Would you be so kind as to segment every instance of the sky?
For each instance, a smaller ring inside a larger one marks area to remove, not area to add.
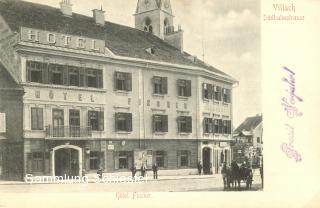
[[[262,112],[261,93],[260,38],[260,0],[171,0],[172,9],[175,16],[174,23],[177,27],[179,23],[184,31],[184,50],[189,53],[194,55],[220,70],[230,75],[239,81],[239,85],[233,89],[233,105],[234,127],[236,127],[249,116],[254,116]],[[134,27],[134,14],[138,0],[96,0],[92,1],[84,0],[71,0],[73,7],[73,12],[82,14],[92,16],[92,9],[103,7],[107,21],[129,26]],[[55,7],[59,7],[60,0],[26,0],[29,1],[49,5]]]

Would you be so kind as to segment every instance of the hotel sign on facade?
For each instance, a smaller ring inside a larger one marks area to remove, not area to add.
[[[21,27],[20,33],[21,37],[21,41],[37,43],[41,44],[67,48],[72,49],[84,50],[87,51],[99,53],[104,53],[105,49],[105,41],[103,40],[94,39],[90,38],[71,35],[41,30],[29,28]]]

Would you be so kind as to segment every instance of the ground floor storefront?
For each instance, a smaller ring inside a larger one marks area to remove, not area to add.
[[[203,165],[203,174],[215,174],[219,173],[224,162],[230,165],[231,159],[231,153],[230,142],[222,141],[177,140],[103,140],[99,139],[95,140],[55,140],[33,139],[25,139],[24,146],[24,166],[25,174],[61,176],[81,176],[84,174],[96,174],[100,168],[104,173],[123,174],[130,174],[130,170],[134,165],[138,171],[144,163],[148,169],[151,170],[153,164],[157,164],[160,175],[186,175],[197,174],[197,165],[199,161]]]

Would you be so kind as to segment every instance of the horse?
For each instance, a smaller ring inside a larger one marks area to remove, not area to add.
[[[241,188],[241,181],[242,181],[246,183],[246,187],[247,189],[251,189],[252,181],[252,171],[251,169],[246,167],[243,164],[240,168],[236,162],[232,162],[231,167],[226,168],[226,172],[224,177],[224,183],[226,183],[227,184],[223,187],[227,188],[226,187],[230,189],[232,186],[232,188],[240,190]]]

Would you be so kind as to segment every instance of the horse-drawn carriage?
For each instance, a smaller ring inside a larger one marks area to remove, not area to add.
[[[224,166],[222,170],[224,185],[224,189],[230,189],[232,186],[235,190],[236,189],[238,184],[239,191],[241,188],[241,184],[242,180],[246,185],[246,189],[251,189],[253,178],[253,173],[251,168],[246,166],[247,165],[243,164],[239,167],[239,166],[235,161],[231,163],[231,167],[227,167],[225,163]]]

